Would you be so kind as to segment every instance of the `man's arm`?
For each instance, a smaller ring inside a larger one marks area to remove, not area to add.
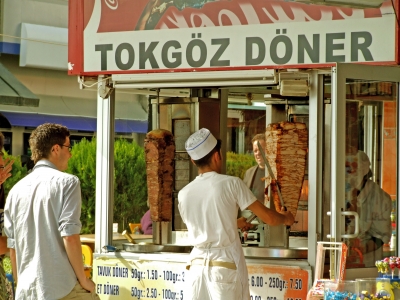
[[[16,254],[15,249],[11,248],[10,249],[10,257],[12,269],[13,278],[16,285],[18,281],[17,265],[16,262]]]
[[[279,213],[264,206],[261,202],[257,201],[256,201],[249,205],[248,208],[250,210],[265,223],[272,226],[278,225],[282,224],[290,226],[294,223],[294,219],[293,215],[289,212],[285,211]]]
[[[7,253],[9,251],[7,247],[7,237],[5,236],[0,236],[0,255]]]
[[[67,255],[71,265],[80,284],[83,288],[90,292],[93,292],[95,288],[95,283],[85,276],[82,253],[82,248],[79,234],[81,227],[80,217],[81,207],[81,196],[80,183],[78,178],[74,176],[73,178],[70,178],[68,183],[64,189],[64,200],[63,211],[59,219],[60,226],[59,228],[64,244]]]
[[[94,282],[86,277],[84,271],[84,267],[83,263],[81,243],[79,234],[75,234],[70,236],[64,236],[63,239],[67,255],[76,275],[79,282],[81,286],[85,289],[90,292],[94,292],[95,288]]]

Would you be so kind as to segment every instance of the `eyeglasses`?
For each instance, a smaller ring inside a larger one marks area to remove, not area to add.
[[[70,144],[69,146],[67,145],[57,144],[62,147],[67,147],[70,153],[72,151],[72,147]]]

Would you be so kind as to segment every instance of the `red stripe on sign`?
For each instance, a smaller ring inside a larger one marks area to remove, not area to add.
[[[68,3],[69,14],[68,19],[68,75],[78,75],[83,73],[83,43],[84,7],[84,3],[88,0],[69,0]]]
[[[396,60],[397,64],[400,64],[400,53],[399,49],[400,39],[400,22],[399,18],[400,8],[400,2],[398,1],[394,1],[393,4],[394,8],[396,12],[396,29],[395,36],[396,40],[395,45],[396,46],[395,53]]]

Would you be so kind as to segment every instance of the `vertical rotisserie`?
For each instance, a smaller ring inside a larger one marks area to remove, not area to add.
[[[175,146],[174,138],[171,132],[161,129],[157,129],[147,133],[144,143],[146,162],[147,181],[148,191],[148,196],[152,221],[159,222],[161,221],[166,222],[172,221],[172,206],[173,182]]]
[[[298,204],[299,200],[306,167],[306,159],[308,140],[308,132],[305,124],[296,122],[282,122],[269,124],[265,131],[266,139],[266,146],[265,153],[279,186],[285,206],[295,217],[297,212]],[[281,203],[277,191],[276,184],[271,181],[271,194],[277,211],[281,210]]]

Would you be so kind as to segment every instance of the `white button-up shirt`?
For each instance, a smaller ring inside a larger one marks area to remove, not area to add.
[[[35,166],[32,172],[17,183],[11,190],[7,198],[4,213],[4,229],[7,236],[7,244],[9,248],[14,248],[16,252],[18,276],[18,284],[16,294],[16,299],[44,299],[49,300],[62,298],[71,292],[77,281],[76,276],[68,258],[62,237],[80,233],[81,227],[80,217],[81,211],[81,196],[80,181],[76,176],[58,171],[54,165],[47,160],[40,160]]]

